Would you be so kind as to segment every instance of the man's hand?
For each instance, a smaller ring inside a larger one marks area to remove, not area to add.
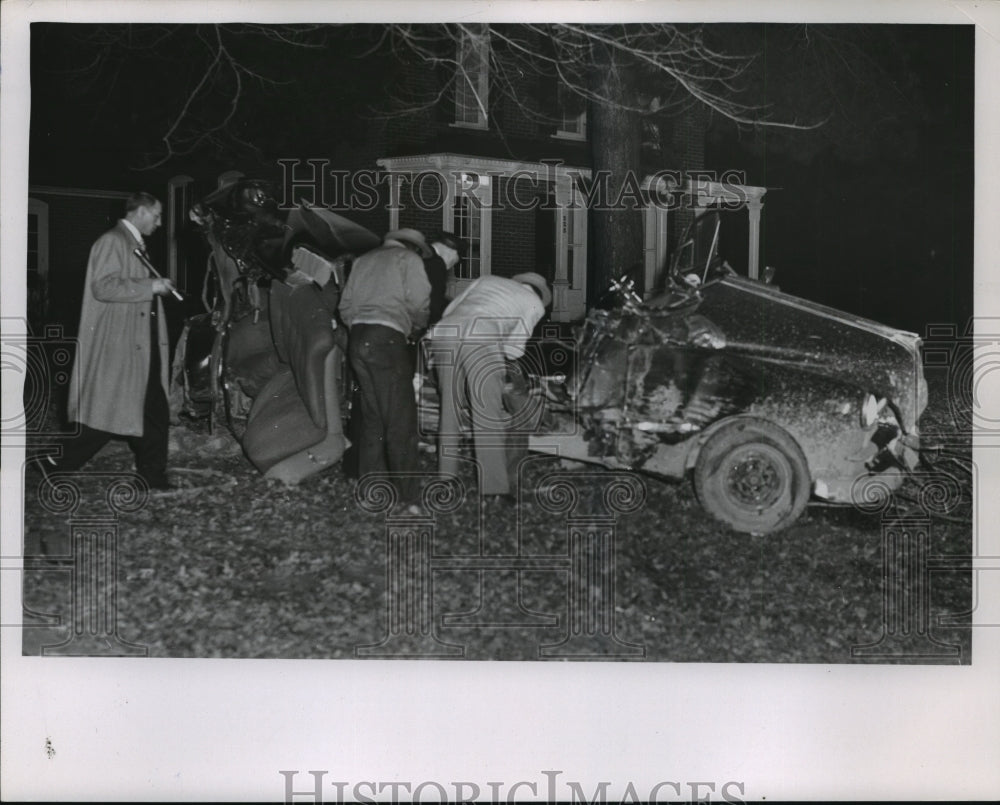
[[[152,291],[154,295],[166,295],[175,293],[175,288],[171,280],[167,278],[154,278],[152,286]]]

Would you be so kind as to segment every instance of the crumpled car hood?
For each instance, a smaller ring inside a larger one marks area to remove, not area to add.
[[[927,391],[921,367],[920,338],[916,335],[784,293],[768,285],[738,277],[727,277],[702,288],[702,300],[695,310],[723,331],[726,353],[769,364],[786,366],[820,376],[850,383],[891,401],[898,408],[903,429],[915,434],[918,418],[926,405]]]

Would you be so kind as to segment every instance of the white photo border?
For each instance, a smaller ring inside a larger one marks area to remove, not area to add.
[[[327,770],[326,781],[476,782],[489,798],[488,781],[535,782],[544,800],[545,771],[558,771],[590,795],[599,781],[613,781],[618,792],[630,781],[641,798],[660,781],[715,781],[715,799],[727,780],[745,784],[729,793],[744,799],[991,799],[1000,792],[1000,628],[974,629],[975,657],[968,667],[577,663],[472,663],[146,659],[46,659],[21,656],[18,629],[2,628],[2,784],[7,799],[154,800],[274,800],[284,797],[282,770],[297,770],[296,791],[310,788],[309,770]],[[1000,4],[922,2],[600,2],[229,2],[196,0],[92,2],[4,1],[1,21],[0,224],[3,276],[0,309],[5,322],[25,315],[24,265],[27,197],[28,25],[33,21],[213,21],[240,18],[267,22],[334,21],[592,19],[705,21],[929,22],[976,25],[975,316],[1000,316],[998,289],[1000,182]],[[4,447],[2,467],[3,557],[19,554],[22,519],[20,472],[24,448]],[[1000,522],[992,485],[1000,476],[995,451],[976,448],[982,481],[980,523]],[[20,618],[20,580],[5,570],[1,590],[4,624]],[[979,607],[999,612],[997,572],[980,572]],[[1000,558],[1000,530],[978,534],[979,555]],[[20,403],[20,387],[3,382],[4,416]]]

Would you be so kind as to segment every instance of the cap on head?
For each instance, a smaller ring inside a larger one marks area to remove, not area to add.
[[[433,237],[432,243],[440,243],[455,251],[458,255],[460,260],[465,258],[467,250],[467,243],[457,235],[451,232],[442,231]]]
[[[385,235],[383,242],[393,240],[400,242],[412,247],[424,258],[428,258],[434,254],[428,245],[422,233],[414,229],[408,228],[394,229]]]
[[[513,280],[533,287],[539,291],[542,301],[544,307],[548,307],[552,301],[552,295],[545,279],[540,275],[534,272],[525,272],[512,277]]]

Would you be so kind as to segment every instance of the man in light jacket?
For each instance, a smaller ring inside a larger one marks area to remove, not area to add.
[[[72,372],[68,405],[68,421],[79,423],[79,433],[64,443],[61,458],[46,457],[41,460],[44,472],[78,470],[112,438],[125,437],[135,457],[136,471],[152,489],[168,489],[167,466],[169,411],[167,400],[168,374],[168,337],[160,297],[175,291],[170,279],[153,276],[135,251],[145,252],[145,238],[153,234],[161,224],[162,204],[149,193],[137,192],[126,200],[126,216],[94,243],[90,253],[84,283],[77,352]]]
[[[358,475],[387,471],[397,474],[394,480],[399,504],[408,508],[417,506],[420,484],[417,474],[419,461],[416,400],[413,385],[416,349],[411,339],[426,327],[429,313],[431,287],[424,269],[424,259],[432,254],[422,234],[413,229],[400,229],[387,233],[381,246],[362,255],[354,261],[339,304],[340,317],[349,328],[348,357],[360,390],[360,423],[357,449]]]
[[[507,361],[514,361],[523,355],[529,337],[551,302],[551,293],[543,277],[532,271],[511,277],[485,276],[474,281],[447,306],[441,319],[430,331],[430,359],[437,373],[441,407],[438,447],[439,471],[442,475],[457,474],[463,419],[470,420],[476,459],[481,471],[479,494],[488,498],[510,499],[516,469],[508,460],[512,454],[509,430],[513,412],[505,410],[503,400],[507,374]]]

